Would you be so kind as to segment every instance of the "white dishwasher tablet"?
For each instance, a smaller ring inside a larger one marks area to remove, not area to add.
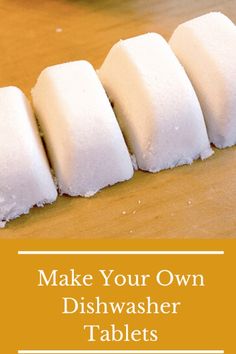
[[[35,205],[41,206],[45,203],[51,203],[56,199],[57,193],[50,171],[48,163],[37,128],[35,120],[29,103],[21,90],[15,87],[0,88],[0,166],[0,226],[2,227],[6,221],[17,217],[22,214],[28,213],[29,209]]]
[[[236,142],[236,27],[227,17],[220,13],[210,13],[184,23],[177,28],[170,39],[170,44],[175,53],[184,67],[196,91],[202,108],[206,123],[210,141],[216,146],[220,148],[234,145]]]
[[[112,185],[118,182],[130,179],[133,175],[133,169],[131,159],[122,134],[109,101],[93,67],[87,61],[75,61],[46,68],[40,75],[32,92],[34,106],[40,125],[44,135],[51,162],[54,168],[59,188],[61,194],[88,196],[92,195],[105,186]]]
[[[136,156],[138,167],[144,170],[154,172],[184,164],[189,164],[198,157],[205,158],[212,154],[201,109],[198,100],[191,84],[185,72],[167,43],[159,34],[150,33],[119,42],[112,47],[99,71],[99,76],[111,101],[131,151]]]

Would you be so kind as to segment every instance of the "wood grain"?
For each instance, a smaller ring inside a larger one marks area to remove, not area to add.
[[[105,189],[90,199],[64,197],[59,197],[56,203],[42,208],[35,208],[28,214],[9,223],[5,229],[0,230],[0,237],[7,238],[102,238],[135,238],[139,237],[158,238],[192,237],[209,238],[236,237],[236,147],[220,151],[216,150],[215,155],[206,161],[197,161],[190,166],[186,166],[153,174],[138,171],[132,180]],[[50,0],[35,1],[29,0],[0,0],[0,45],[1,49],[0,64],[0,86],[16,85],[23,89],[28,97],[37,77],[42,69],[47,66],[72,60],[88,59],[95,67],[99,67],[111,46],[121,38],[127,38],[135,35],[153,31],[158,32],[168,39],[177,25],[186,20],[210,11],[222,11],[236,23],[236,0],[223,1],[211,0],[198,1],[188,0],[115,1],[107,0],[96,1]]]

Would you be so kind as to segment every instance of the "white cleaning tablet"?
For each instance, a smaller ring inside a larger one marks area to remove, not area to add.
[[[176,29],[170,40],[170,45],[185,68],[192,82],[197,94],[204,114],[210,141],[220,148],[230,146],[236,144],[236,27],[227,17],[220,13],[209,13],[209,14],[196,18],[181,25]]]
[[[3,227],[5,222],[28,212],[31,207],[35,205],[41,206],[45,203],[51,203],[56,199],[57,195],[44,150],[39,135],[33,114],[30,106],[22,91],[15,87],[0,88],[0,166],[0,226]]]
[[[106,58],[99,71],[99,76],[112,103],[131,151],[135,154],[139,168],[153,172],[183,164],[188,164],[198,157],[205,158],[212,154],[201,109],[193,88],[184,70],[166,42],[159,34],[150,33],[119,42],[113,46]]]
[[[87,61],[77,61],[49,67],[42,71],[32,92],[33,102],[39,122],[44,134],[47,147],[58,182],[60,192],[71,195],[91,196],[102,188],[131,178],[133,174],[133,169],[130,156],[123,137],[108,99],[93,67]]]

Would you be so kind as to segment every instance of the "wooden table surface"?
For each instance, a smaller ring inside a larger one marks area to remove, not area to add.
[[[189,166],[184,166],[154,174],[138,171],[132,180],[105,189],[90,199],[66,197],[59,197],[56,203],[42,208],[35,208],[28,214],[9,223],[6,228],[0,230],[0,237],[15,238],[64,238],[100,238],[130,237],[167,238],[184,237],[219,238],[236,236],[236,147],[223,150],[216,150],[215,155],[206,161],[198,161]],[[236,22],[236,0],[196,0],[114,1],[108,0],[94,1],[58,0],[0,0],[0,45],[1,49],[0,62],[0,86],[17,85],[30,97],[30,91],[41,70],[47,66],[72,60],[87,59],[98,69],[112,45],[118,40],[153,31],[158,32],[168,40],[173,31],[179,23],[211,11],[222,11]]]

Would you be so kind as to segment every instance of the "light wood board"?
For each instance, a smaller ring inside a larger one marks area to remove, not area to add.
[[[132,180],[105,189],[92,198],[87,199],[81,198],[59,197],[56,203],[42,208],[35,208],[28,214],[9,223],[5,229],[0,230],[0,237],[13,238],[97,238],[101,237],[112,238],[134,238],[138,237],[157,238],[193,237],[212,238],[236,237],[236,147],[228,149],[217,150],[214,156],[206,161],[197,161],[190,166],[186,166],[153,174],[138,171]],[[87,59],[98,69],[112,45],[120,39],[152,31],[158,32],[168,39],[177,25],[182,22],[210,11],[222,11],[236,23],[236,0],[219,1],[215,0],[195,1],[187,0],[117,1],[105,0],[97,1],[47,0],[36,1],[12,0],[0,0],[0,86],[17,85],[30,97],[30,91],[41,70],[47,66],[72,60]]]

